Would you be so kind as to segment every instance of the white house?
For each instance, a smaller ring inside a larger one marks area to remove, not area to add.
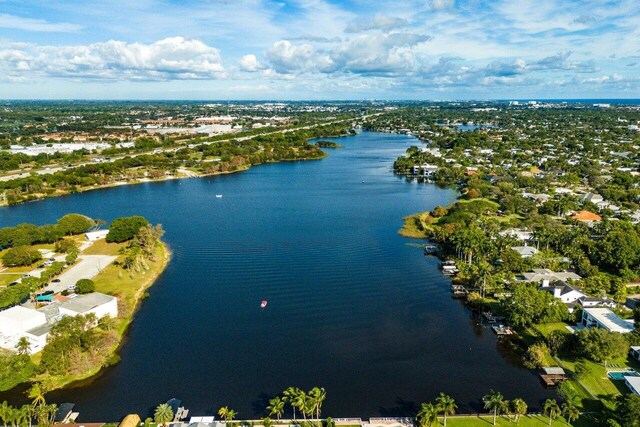
[[[96,241],[104,238],[108,235],[109,231],[108,229],[106,230],[98,230],[86,233],[85,236],[86,237],[88,241]]]
[[[532,256],[538,253],[538,251],[535,247],[529,246],[515,246],[510,248],[515,251],[523,258],[527,258]]]
[[[533,237],[533,232],[526,229],[521,229],[511,228],[500,232],[499,234],[504,237],[512,237],[516,239],[521,241],[526,242],[530,241]]]
[[[617,315],[607,308],[583,308],[582,324],[585,328],[600,327],[610,332],[627,333],[632,332],[634,329],[633,321],[624,320],[617,316]]]
[[[100,293],[96,292],[84,295],[80,295],[63,302],[59,306],[60,314],[68,316],[87,315],[91,313],[95,314],[98,319],[107,316],[114,318],[118,316],[118,306],[116,297]]]
[[[531,282],[544,282],[542,281],[551,282],[559,281],[576,280],[580,280],[582,277],[575,273],[566,271],[562,272],[554,272],[548,269],[534,269],[530,272],[521,273],[521,277],[517,280]]]
[[[630,354],[635,360],[640,361],[640,346],[631,346],[630,349]]]
[[[586,296],[584,293],[577,289],[562,282],[556,282],[558,283],[548,286],[542,286],[539,290],[550,292],[555,298],[560,299],[563,303],[567,304],[574,303],[580,299]]]
[[[614,301],[605,297],[601,298],[584,296],[586,297],[581,298],[579,302],[584,307],[602,307],[615,308],[618,304]]]
[[[640,377],[634,376],[624,376],[625,383],[632,393],[635,393],[636,395],[640,395]]]
[[[15,351],[18,342],[22,337],[26,337],[30,343],[30,353],[37,353],[46,345],[46,341],[50,327],[47,323],[46,315],[38,311],[20,306],[16,306],[0,312],[0,347]]]

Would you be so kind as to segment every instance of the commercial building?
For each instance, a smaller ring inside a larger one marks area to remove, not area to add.
[[[30,345],[29,352],[33,354],[42,350],[46,344],[48,333],[50,329],[45,314],[38,311],[20,306],[16,306],[0,312],[0,347],[11,350],[16,350],[18,342],[22,337],[26,337],[29,341]]]

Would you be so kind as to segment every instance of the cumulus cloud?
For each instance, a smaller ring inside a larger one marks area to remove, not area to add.
[[[13,76],[21,70],[28,70],[30,75],[37,76],[88,79],[121,80],[161,80],[184,79],[184,80],[222,78],[226,76],[218,48],[211,47],[200,41],[181,37],[173,37],[161,40],[151,44],[133,43],[111,40],[107,42],[73,46],[5,45],[0,44],[0,75]]]
[[[412,47],[431,40],[431,36],[411,33],[390,33],[388,34],[362,34],[325,49],[318,49],[311,44],[302,44],[296,45],[287,40],[278,41],[267,53],[267,59],[274,70],[278,73],[296,73],[307,72],[336,73],[340,72],[367,75],[394,75],[404,72],[409,72],[415,68],[415,60]]]
[[[350,33],[358,33],[373,30],[382,30],[387,31],[404,27],[406,27],[409,23],[406,19],[378,14],[373,17],[374,18],[369,19],[353,21],[345,28],[345,32]]]
[[[252,54],[247,54],[249,55],[245,55],[240,59],[239,64],[241,70],[249,72],[256,72],[265,68],[258,60],[256,56]]]
[[[52,23],[42,19],[35,19],[27,18],[6,14],[0,14],[0,28],[28,31],[41,32],[63,32],[65,33],[76,32],[84,28],[80,25],[68,23]]]

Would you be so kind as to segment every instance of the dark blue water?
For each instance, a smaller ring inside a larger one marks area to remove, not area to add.
[[[508,349],[490,330],[478,326],[468,311],[450,297],[449,282],[438,270],[435,258],[424,258],[421,249],[397,234],[403,216],[453,202],[455,193],[429,184],[410,183],[390,172],[394,159],[418,140],[408,136],[367,133],[338,140],[345,148],[333,150],[328,158],[318,161],[264,165],[239,174],[112,188],[0,209],[0,224],[47,223],[71,211],[107,220],[136,213],[163,225],[174,257],[137,314],[121,353],[122,361],[86,386],[50,393],[49,401],[74,401],[83,421],[118,420],[130,411],[145,415],[157,404],[175,396],[181,398],[193,414],[207,414],[227,404],[245,418],[263,415],[266,400],[291,385],[307,389],[321,385],[328,390],[323,414],[336,417],[404,414],[443,391],[453,395],[462,410],[478,410],[480,398],[491,388],[502,391],[508,398],[523,397],[534,407],[550,395],[531,372],[518,366]],[[266,310],[258,308],[262,299],[269,300]]]

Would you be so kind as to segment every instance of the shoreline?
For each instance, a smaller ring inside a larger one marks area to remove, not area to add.
[[[0,204],[0,209],[13,206],[50,199],[67,196],[74,194],[123,186],[145,184],[145,183],[160,182],[184,179],[193,179],[244,172],[256,166],[288,162],[309,161],[321,160],[328,157],[328,153],[322,151],[323,155],[318,157],[294,159],[283,159],[276,161],[245,165],[241,166],[234,170],[213,172],[209,173],[199,173],[193,172],[198,176],[190,176],[186,175],[180,176],[166,176],[158,178],[143,178],[130,181],[120,181],[97,186],[87,187],[82,188],[75,191],[71,191],[49,194],[40,194],[36,197],[21,201],[16,203],[4,204]]]

